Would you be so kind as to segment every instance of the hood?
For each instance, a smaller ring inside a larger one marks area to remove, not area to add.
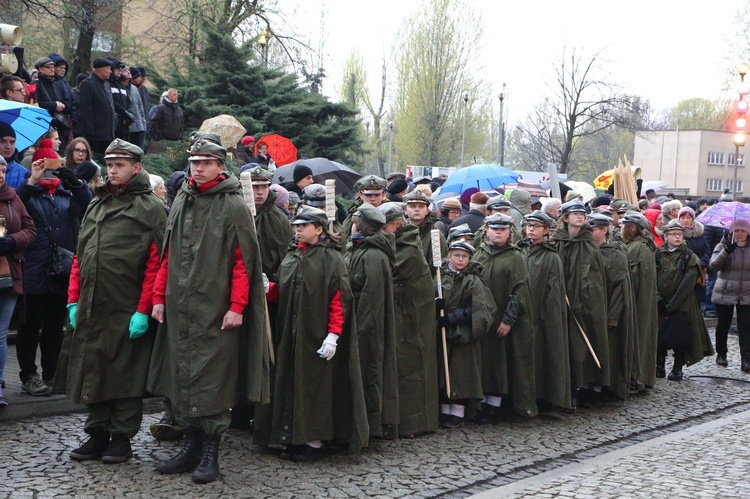
[[[511,205],[523,214],[527,214],[531,213],[530,207],[528,205],[529,200],[530,202],[531,197],[530,193],[524,189],[519,188],[512,191],[510,195],[510,199]]]
[[[114,195],[117,196],[125,194],[139,194],[152,192],[150,181],[150,177],[148,173],[145,169],[141,168],[140,172],[123,188],[118,190]],[[110,194],[109,187],[109,183],[108,181],[101,184],[96,190],[96,196],[100,197],[104,197]]]
[[[167,96],[165,96],[161,99],[161,103],[166,104],[171,106],[175,106],[179,103],[179,99],[176,103],[175,101],[174,103],[169,100]]]
[[[571,237],[565,225],[560,225],[553,235],[552,238],[553,241],[589,242],[592,242],[598,246],[594,238],[591,228],[588,223],[584,223],[584,224],[579,232],[575,237]]]
[[[275,201],[279,194],[274,190],[269,188],[269,193],[265,202],[257,209],[256,214],[261,212],[263,210],[267,209],[271,206],[275,206]]]
[[[395,264],[395,250],[396,252],[395,238],[394,234],[382,232],[367,237],[360,242],[360,247],[365,247],[369,246],[377,248],[384,252],[388,258],[392,268]]]
[[[412,246],[418,249],[421,254],[423,250],[421,239],[419,233],[419,227],[411,224],[406,224],[396,230],[395,234],[395,244],[397,249],[400,247]]]
[[[56,65],[60,62],[64,63],[66,68],[66,72],[69,68],[69,64],[60,54],[54,53],[49,53],[48,56],[55,64]]]
[[[467,267],[463,271],[459,272],[452,271],[449,267],[449,261],[446,257],[443,262],[442,269],[444,273],[449,274],[458,274],[456,275],[472,274],[481,276],[483,269],[483,265],[473,260],[468,263]]]
[[[203,192],[199,195],[203,196],[220,193],[229,193],[237,191],[241,193],[241,188],[239,180],[231,173],[225,170],[221,173],[227,178]],[[181,191],[186,192],[189,196],[194,197],[198,196],[199,193],[191,187],[186,176],[186,180],[181,187]]]
[[[9,201],[16,197],[16,191],[8,186],[5,182],[0,188],[0,201]]]

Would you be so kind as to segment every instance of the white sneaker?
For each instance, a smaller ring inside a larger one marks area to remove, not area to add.
[[[22,388],[22,392],[26,393],[33,396],[41,396],[50,395],[52,392],[52,387],[48,386],[42,381],[41,377],[38,374],[33,376],[23,383]]]

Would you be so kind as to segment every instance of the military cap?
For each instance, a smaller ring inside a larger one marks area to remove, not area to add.
[[[610,211],[615,211],[618,213],[624,213],[633,206],[625,200],[621,199],[616,199],[609,203],[609,207]]]
[[[524,223],[533,222],[541,223],[550,229],[555,223],[554,219],[545,213],[540,211],[538,211],[524,216]]]
[[[403,218],[405,216],[403,208],[402,203],[392,202],[387,202],[381,204],[378,208],[385,216],[386,222],[388,222],[399,217]]]
[[[403,197],[403,202],[408,204],[409,203],[421,203],[425,204],[429,206],[431,203],[431,198],[426,195],[425,193],[420,190],[415,190]]]
[[[372,205],[368,203],[363,203],[355,214],[359,219],[368,226],[374,229],[381,229],[386,222],[386,217],[382,212]]]
[[[650,222],[643,214],[635,212],[628,212],[622,220],[625,223],[631,223],[637,226],[642,230],[648,230],[651,226]]]
[[[309,223],[313,223],[318,224],[324,227],[328,224],[328,218],[326,212],[320,209],[307,205],[302,204],[298,209],[296,215],[291,223],[293,225],[299,225]]]
[[[221,138],[219,134],[209,132],[193,131],[190,136],[190,146],[192,146],[196,141],[201,139],[209,141],[221,146],[223,146]],[[187,152],[190,152],[189,148]]]
[[[326,204],[326,191],[325,186],[318,184],[310,184],[302,190],[303,194],[303,202],[308,205],[318,207],[324,207]]]
[[[612,217],[611,213],[608,208],[608,206],[598,206],[592,210],[592,213],[602,215],[612,219]]]
[[[405,173],[398,172],[395,172],[388,174],[386,178],[387,181],[391,181],[397,179],[406,179],[406,177]]]
[[[259,165],[254,167],[247,170],[251,175],[252,185],[271,185],[273,176],[273,173],[269,171]]]
[[[484,221],[488,227],[497,229],[502,228],[509,228],[514,225],[514,221],[512,217],[508,215],[499,213],[487,216]]]
[[[610,223],[611,223],[611,219],[604,215],[595,213],[591,213],[587,218],[587,222],[593,227],[604,226],[609,227]]]
[[[105,152],[104,159],[124,158],[133,159],[139,163],[144,153],[141,148],[122,139],[118,138],[110,143]]]
[[[205,139],[200,139],[193,143],[189,150],[190,156],[188,159],[189,161],[206,160],[217,160],[223,163],[226,157],[226,149],[220,145]]]
[[[574,199],[563,204],[559,211],[559,217],[570,213],[580,212],[585,213],[586,211],[585,207],[578,199]]]
[[[470,255],[474,255],[475,249],[472,245],[465,241],[459,239],[454,241],[450,243],[448,250],[449,252],[455,250],[467,251]]]
[[[50,58],[45,56],[40,58],[35,61],[34,66],[37,69],[44,66],[50,65],[54,66],[54,61]]]
[[[428,176],[422,176],[418,177],[413,180],[413,184],[417,185],[424,184],[428,184],[431,182],[431,178]]]
[[[682,231],[684,233],[686,229],[680,224],[679,220],[673,219],[665,226],[664,226],[662,230],[664,234],[666,234],[671,231],[678,230]]]
[[[376,194],[380,191],[384,191],[386,188],[386,180],[378,176],[374,175],[368,175],[359,179],[357,183],[357,187],[359,191],[365,194]]]
[[[474,232],[470,228],[468,224],[464,223],[449,229],[448,238],[449,243],[459,238],[468,236],[473,238]]]
[[[500,195],[501,196],[494,196],[489,199],[486,204],[486,210],[493,210],[510,209],[512,205],[505,197]]]

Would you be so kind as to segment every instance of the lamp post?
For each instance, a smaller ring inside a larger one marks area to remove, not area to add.
[[[466,122],[468,106],[469,96],[468,92],[465,92],[463,98],[465,106],[464,105],[463,127],[462,142],[460,167],[464,167],[465,142],[466,130]]]
[[[258,44],[260,45],[263,62],[263,68],[267,70],[268,56],[268,45],[273,34],[270,27],[265,27],[261,32],[258,38]]]
[[[504,108],[503,104],[505,96],[505,90],[507,84],[503,83],[503,90],[498,94],[498,98],[500,102],[499,111],[498,146],[497,163],[500,165],[504,165]]]
[[[391,158],[392,160],[392,149],[393,127],[393,123],[392,121],[388,123],[389,129],[389,143],[388,164],[388,172],[392,174]]]
[[[744,98],[750,93],[750,89],[744,80],[745,76],[750,70],[748,64],[743,62],[737,67],[737,71],[740,76],[739,99],[737,106],[738,115],[739,117],[736,122],[737,132],[733,140],[735,147],[734,169],[733,184],[733,198],[736,202],[738,191],[737,181],[739,161],[739,148],[744,146],[746,142],[745,132],[746,120],[744,116],[748,108],[748,104]]]

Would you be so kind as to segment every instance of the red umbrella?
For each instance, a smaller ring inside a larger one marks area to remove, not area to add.
[[[255,144],[255,154],[257,155],[258,151],[258,147],[261,143],[265,143],[268,147],[268,153],[273,159],[278,167],[291,163],[297,160],[297,149],[290,139],[277,134],[271,134],[260,138]]]

